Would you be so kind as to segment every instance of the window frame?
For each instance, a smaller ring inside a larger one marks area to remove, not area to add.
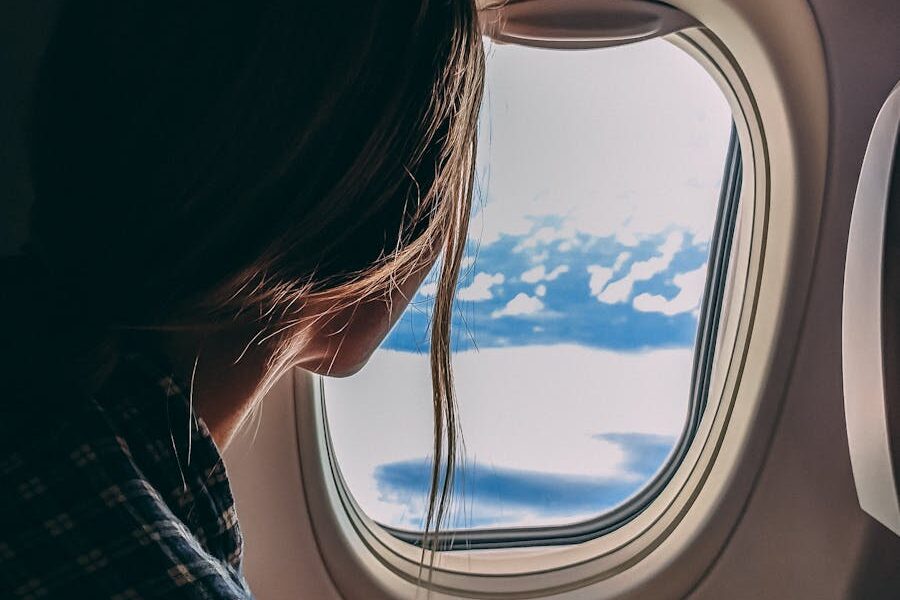
[[[776,20],[766,7],[730,0],[710,5],[693,0],[671,2],[717,29],[693,28],[666,37],[706,66],[730,100],[744,157],[740,222],[734,246],[740,272],[724,300],[729,304],[718,332],[721,357],[713,368],[709,407],[701,420],[697,436],[667,488],[645,510],[619,529],[584,543],[565,546],[437,553],[433,569],[424,580],[420,560],[431,561],[430,554],[391,535],[359,510],[343,484],[332,456],[317,379],[298,371],[295,375],[295,405],[304,492],[320,552],[342,592],[386,599],[407,597],[423,585],[437,598],[479,597],[516,598],[589,593],[592,598],[619,597],[629,591],[688,592],[693,576],[700,577],[737,520],[765,454],[790,371],[805,297],[808,291],[821,211],[821,182],[825,171],[828,113],[825,70],[820,35],[805,3],[786,4]],[[744,72],[722,39],[741,55]],[[784,21],[789,12],[791,26],[787,29],[770,26]],[[679,563],[686,571],[672,571]]]
[[[741,150],[736,127],[732,123],[708,260],[708,269],[697,327],[687,413],[683,429],[671,452],[656,474],[633,495],[617,506],[587,520],[559,525],[479,528],[440,531],[436,545],[444,551],[490,549],[577,544],[607,534],[621,527],[640,514],[667,485],[684,458],[698,430],[709,397],[722,306],[731,264],[734,230],[740,205],[742,174]],[[412,545],[422,547],[423,532],[394,527],[379,523],[382,528],[395,537]],[[324,397],[324,385],[319,393]]]

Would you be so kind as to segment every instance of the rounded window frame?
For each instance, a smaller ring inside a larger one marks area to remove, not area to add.
[[[701,524],[709,520],[725,494],[737,486],[752,485],[752,478],[733,482],[735,464],[748,460],[757,470],[764,456],[760,436],[749,436],[755,425],[769,431],[776,420],[787,373],[772,366],[771,342],[778,340],[789,350],[797,333],[783,324],[789,310],[785,302],[787,289],[798,283],[790,278],[792,270],[808,272],[812,261],[805,247],[799,250],[788,242],[799,221],[796,189],[781,205],[788,219],[772,228],[772,176],[770,151],[758,103],[746,75],[721,40],[707,28],[693,28],[664,36],[701,63],[720,86],[730,104],[743,157],[743,178],[732,270],[733,284],[724,310],[708,404],[689,449],[667,485],[640,514],[613,531],[579,544],[438,553],[432,572],[422,576],[422,549],[396,538],[362,512],[343,483],[330,444],[320,380],[307,374],[295,378],[298,440],[306,496],[319,548],[340,590],[346,585],[336,574],[352,567],[357,578],[365,580],[366,597],[403,598],[421,584],[442,597],[538,597],[591,588],[591,597],[615,596],[648,582],[651,575],[624,584],[617,576],[636,567],[665,543],[683,547],[691,537],[681,525],[687,519]],[[768,371],[771,378],[742,386],[745,379]],[[778,313],[760,318],[761,298]],[[727,520],[734,524],[740,512],[732,504]],[[763,291],[763,266],[766,270],[768,292]],[[811,207],[818,223],[819,205]],[[805,165],[810,172],[825,165]],[[802,244],[816,243],[814,235]]]

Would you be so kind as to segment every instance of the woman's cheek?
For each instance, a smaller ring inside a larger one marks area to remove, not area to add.
[[[349,307],[331,316],[326,324],[309,338],[298,366],[318,374],[340,377],[352,375],[361,369],[381,343],[405,306],[390,306],[383,300],[362,303],[355,307]]]

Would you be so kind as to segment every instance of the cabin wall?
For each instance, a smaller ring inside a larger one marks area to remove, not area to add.
[[[784,405],[765,464],[743,516],[722,553],[692,597],[697,599],[806,598],[896,598],[900,593],[900,539],[859,509],[849,459],[843,408],[841,357],[841,312],[844,259],[856,184],[871,129],[880,106],[900,77],[900,12],[895,0],[848,2],[841,0],[810,0],[824,43],[830,91],[831,116],[827,180],[820,242],[806,316]]]

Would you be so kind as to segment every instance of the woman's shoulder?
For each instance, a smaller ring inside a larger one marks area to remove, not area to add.
[[[15,409],[7,402],[0,424],[4,439],[0,454],[0,597],[122,597],[249,598],[240,568],[242,543],[231,492],[221,457],[203,423],[194,414],[182,386],[159,363],[135,353],[124,356],[98,393],[87,395],[72,390],[65,402],[34,394]],[[48,397],[60,394],[60,385],[44,385]]]

